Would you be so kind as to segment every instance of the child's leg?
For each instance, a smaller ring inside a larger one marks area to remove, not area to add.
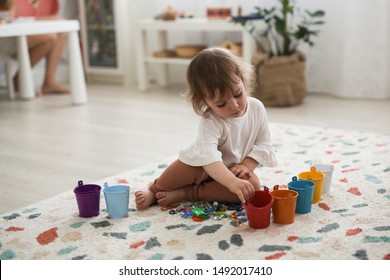
[[[164,192],[157,192],[158,203],[164,207],[170,203],[183,200],[192,201],[208,201],[215,202],[213,201],[228,202],[240,202],[239,198],[226,187],[215,181],[210,181],[212,182],[196,184],[188,185],[180,189]],[[246,179],[254,186],[256,190],[260,190],[260,183],[258,178],[256,174],[252,173],[252,175]]]
[[[176,190],[180,191],[180,189],[188,185],[199,184],[207,175],[202,167],[196,167],[190,166],[178,160],[176,160],[164,170],[160,177],[150,184],[147,191],[140,191],[135,193],[135,200],[137,207],[137,209],[141,210],[146,208],[156,201],[156,193],[169,191]]]
[[[236,202],[241,202],[237,195],[233,193],[226,187],[215,181],[210,181],[212,182],[197,185],[187,189],[186,199],[192,201],[197,201],[201,200],[206,201],[210,201],[215,202],[213,201]],[[252,173],[251,176],[243,180],[248,180],[255,188],[256,190],[260,190],[260,183],[258,178],[256,174]],[[193,189],[190,193],[189,189]]]
[[[169,191],[178,189],[183,187],[187,185],[198,184],[207,177],[207,174],[202,167],[196,167],[188,165],[184,163],[179,160],[176,160],[170,165],[166,168],[159,178],[154,181],[149,187],[149,190],[155,193],[162,191]]]

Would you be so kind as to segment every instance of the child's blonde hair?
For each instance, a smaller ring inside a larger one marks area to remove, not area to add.
[[[252,65],[245,63],[239,58],[231,53],[229,50],[221,48],[208,48],[197,54],[190,63],[187,72],[187,80],[189,87],[187,94],[187,98],[192,104],[194,111],[199,115],[203,116],[209,109],[205,100],[215,101],[218,97],[220,99],[228,95],[232,96],[235,93],[233,92],[239,82],[242,81],[248,94],[251,93],[254,74]]]

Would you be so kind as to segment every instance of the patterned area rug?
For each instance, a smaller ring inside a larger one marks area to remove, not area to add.
[[[127,184],[131,186],[129,214],[125,219],[107,219],[105,200],[101,195],[100,216],[92,218],[80,218],[73,190],[15,211],[2,215],[0,223],[0,259],[161,259],[251,259],[353,259],[390,259],[390,136],[371,133],[295,125],[270,123],[272,138],[280,166],[274,168],[257,168],[256,172],[264,185],[271,188],[275,185],[285,185],[300,172],[308,171],[310,161],[331,163],[335,166],[330,192],[322,196],[321,202],[313,204],[311,214],[296,214],[294,224],[280,225],[272,222],[266,229],[253,229],[249,227],[244,211],[236,205],[229,206],[222,218],[194,219],[188,214],[180,214],[180,209],[194,207],[187,202],[168,209],[161,209],[156,205],[144,211],[136,211],[134,204],[134,191],[145,188],[175,157],[95,182],[101,185],[106,181],[110,184]]]

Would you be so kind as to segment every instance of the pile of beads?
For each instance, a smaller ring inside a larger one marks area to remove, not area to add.
[[[240,227],[242,226],[242,223],[247,221],[246,214],[244,209],[242,205],[238,203],[226,203],[216,202],[212,203],[208,202],[198,201],[199,202],[191,203],[187,202],[181,203],[173,203],[166,207],[161,210],[168,210],[169,214],[174,215],[179,214],[182,218],[187,219],[191,218],[194,222],[201,222],[205,220],[212,219],[218,221],[226,219],[232,221],[235,226]]]

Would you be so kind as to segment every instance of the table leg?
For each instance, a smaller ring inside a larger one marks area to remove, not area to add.
[[[23,35],[18,37],[17,42],[18,59],[19,65],[19,85],[20,97],[24,99],[33,99],[35,96],[35,91],[32,73],[29,55],[27,41],[26,37],[27,36]]]
[[[146,51],[146,36],[145,32],[141,29],[139,28],[136,32],[136,41],[135,39],[136,53],[137,70],[138,80],[138,86],[139,90],[144,91],[148,90],[148,85],[149,83],[146,71],[146,65],[144,60]]]
[[[69,63],[69,64],[71,92],[73,104],[83,104],[87,102],[87,93],[84,73],[80,49],[78,34],[76,31],[68,32]]]

